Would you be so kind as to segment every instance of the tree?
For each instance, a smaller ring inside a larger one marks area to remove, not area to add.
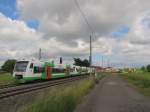
[[[86,59],[85,59],[81,62],[83,62],[83,66],[88,67],[90,66],[90,64],[88,60]]]
[[[141,69],[143,71],[147,70],[146,69],[145,66],[142,66]]]
[[[148,66],[146,67],[148,72],[150,72],[150,65],[146,65]]]
[[[2,67],[2,70],[8,72],[10,72],[12,74],[14,67],[14,66],[16,62],[16,60],[14,59],[10,59],[6,61],[5,62]]]
[[[82,60],[79,58],[74,58],[74,65],[79,66],[89,67],[90,65],[89,61],[86,59]]]
[[[82,62],[80,58],[74,58],[74,65],[79,66],[83,65],[82,64]]]

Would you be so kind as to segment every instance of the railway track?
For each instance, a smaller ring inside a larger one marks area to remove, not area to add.
[[[87,76],[89,75],[85,75],[81,76],[78,76],[66,78],[62,79],[49,81],[39,83],[29,84],[31,85],[26,85],[11,87],[6,88],[2,89],[0,89],[0,99],[8,98],[9,97],[18,95],[30,92],[41,89],[47,88],[53,86],[64,84],[70,82],[76,81],[81,79],[89,77]]]
[[[40,83],[44,81],[39,81],[41,80],[37,81],[34,81],[26,83],[20,83],[12,84],[8,84],[0,85],[0,91],[3,89],[14,87],[18,87],[23,85],[27,85],[36,83]]]
[[[17,86],[17,84],[8,84],[6,85],[0,85],[0,89],[3,89],[11,87]]]

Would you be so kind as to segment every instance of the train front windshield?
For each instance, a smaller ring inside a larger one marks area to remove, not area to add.
[[[16,62],[15,68],[14,71],[17,72],[25,72],[28,64],[28,61],[19,61],[21,62]]]

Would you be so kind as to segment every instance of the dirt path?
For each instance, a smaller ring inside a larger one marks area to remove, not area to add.
[[[122,79],[118,76],[117,75],[113,75],[103,79],[96,87],[85,99],[85,101],[83,101],[83,103],[78,106],[75,112],[150,112],[150,101],[149,97],[145,97],[139,93],[128,84]]]

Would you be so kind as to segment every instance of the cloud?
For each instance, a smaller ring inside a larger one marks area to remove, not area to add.
[[[130,63],[130,66],[132,63],[137,64],[149,64],[150,62],[150,53],[149,51],[150,43],[149,20],[150,22],[149,16],[149,12],[146,11],[142,13],[137,15],[135,20],[134,21],[131,26],[131,30],[129,34],[128,34],[126,38],[122,39],[121,40],[119,46],[118,53],[116,54],[121,55],[118,57],[122,57],[122,62],[129,63]]]
[[[76,6],[74,1],[72,0],[71,1],[65,0],[43,0],[29,0],[31,1],[23,0],[18,0],[18,7],[22,13],[22,17],[25,21],[26,20],[34,18],[38,19],[40,22],[39,31],[44,32],[45,36],[45,39],[53,37],[56,37],[58,41],[62,41],[66,44],[77,45],[76,41],[74,40],[78,39],[82,39],[87,42],[89,40],[89,36],[91,32],[85,23],[85,22]],[[125,24],[130,25],[130,23],[134,20],[133,16],[134,18],[135,8],[134,10],[132,9],[136,7],[137,10],[139,10],[137,6],[134,2],[137,2],[137,0],[130,1],[132,3],[130,4],[129,5],[129,1],[118,0],[114,1],[94,0],[84,0],[79,2],[81,8],[84,12],[88,20],[95,32],[98,38],[99,37],[108,35],[114,30]],[[121,4],[121,8],[119,7]]]
[[[14,57],[37,57],[38,48],[42,48],[43,56],[45,58],[60,56],[68,57],[88,57],[89,53],[89,37],[91,33],[87,25],[81,15],[73,0],[70,1],[66,0],[29,0],[17,0],[17,8],[20,13],[20,20],[11,20],[10,18],[6,17],[1,14],[0,19],[0,48],[2,49],[1,56],[5,58]],[[150,26],[150,16],[149,9],[150,0],[139,1],[141,0],[114,0],[116,1],[108,0],[84,0],[80,1],[78,0],[81,8],[85,14],[87,19],[95,33],[96,36],[93,40],[93,53],[101,54],[110,58],[112,62],[118,65],[120,65],[116,63],[127,63],[127,65],[134,63],[135,65],[148,63],[150,59],[149,56],[150,54],[148,50],[150,46],[150,34],[149,30]],[[36,20],[39,22],[38,29],[32,29],[27,26],[25,21],[29,21],[31,20]],[[123,26],[127,26],[130,30],[124,34],[120,30]],[[112,34],[117,31],[119,31],[119,36],[124,36],[121,38],[115,38]]]
[[[0,45],[1,53],[0,51],[2,58],[1,56],[2,60],[5,56],[5,59],[10,58],[20,58],[28,55],[32,52],[36,52],[35,51],[40,45],[39,39],[40,40],[43,34],[39,33],[32,29],[28,28],[26,24],[22,21],[13,20],[4,16],[3,14],[0,14]]]

